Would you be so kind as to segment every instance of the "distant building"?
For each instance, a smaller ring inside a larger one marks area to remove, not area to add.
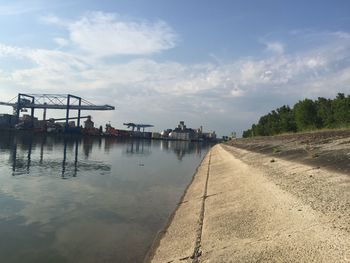
[[[87,129],[94,129],[94,123],[91,119],[91,116],[88,116],[87,120],[84,122],[84,128]]]
[[[180,140],[185,141],[216,141],[217,139],[215,131],[211,132],[204,133],[203,131],[203,127],[201,126],[197,129],[187,128],[184,122],[185,121],[180,121],[177,127],[173,130],[169,129],[165,130],[160,133],[162,139]]]
[[[16,129],[24,129],[39,128],[43,128],[39,125],[43,125],[43,123],[39,123],[38,118],[34,117],[32,119],[31,115],[25,114],[21,117],[19,117],[19,121],[18,122],[15,126]]]
[[[116,130],[115,128],[110,125],[112,124],[106,124],[105,127],[105,134],[109,136],[118,136],[117,128]]]
[[[180,122],[177,128],[175,128],[175,130],[180,131],[186,131],[186,128],[187,130],[185,123],[184,125],[184,121],[180,121]]]
[[[176,140],[187,140],[187,141],[191,139],[190,137],[190,133],[188,132],[176,132],[174,131],[169,134],[169,138]]]
[[[70,121],[69,120],[68,125],[70,128],[75,128],[76,126],[75,121]]]
[[[152,139],[160,139],[161,137],[161,133],[156,132],[152,132]]]
[[[168,129],[166,130],[165,130],[160,133],[162,139],[163,138],[168,138],[170,133],[172,132],[172,129]]]
[[[23,116],[19,118],[19,122],[22,122],[28,124],[26,123],[31,123],[32,121],[33,120],[33,124],[34,123],[38,122],[38,118],[36,117],[32,117],[34,118],[32,119],[31,115],[27,114],[24,114]]]
[[[184,121],[180,121],[180,122],[177,128],[176,128],[170,133],[169,134],[169,138],[176,140],[184,140],[188,141],[189,140],[193,140],[198,139],[197,132],[193,129],[189,128],[188,129],[184,123]]]
[[[215,131],[211,132],[205,133],[202,133],[202,137],[200,137],[204,140],[211,141],[218,139],[217,138]]]
[[[13,127],[15,124],[15,117],[14,115],[6,114],[0,114],[0,127],[7,128]]]

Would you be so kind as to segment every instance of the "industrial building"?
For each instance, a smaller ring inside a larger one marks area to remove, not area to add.
[[[165,130],[161,133],[161,137],[164,139],[178,140],[187,141],[215,141],[216,139],[216,135],[215,131],[211,132],[204,133],[203,130],[202,125],[201,127],[197,129],[187,128],[184,122],[185,121],[180,121],[178,125],[175,129],[171,130]]]
[[[91,119],[91,116],[88,116],[87,120],[84,121],[84,128],[87,129],[94,129],[94,123]]]
[[[195,130],[189,128],[188,129],[184,123],[184,121],[180,121],[180,122],[177,128],[176,128],[172,131],[169,134],[169,138],[176,140],[184,140],[188,141],[197,138]]]

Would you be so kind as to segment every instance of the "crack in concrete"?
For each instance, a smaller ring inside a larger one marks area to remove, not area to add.
[[[199,225],[197,231],[197,236],[194,251],[191,257],[192,261],[192,263],[197,263],[199,262],[199,258],[202,254],[201,247],[201,243],[203,226],[205,207],[205,201],[207,197],[207,192],[209,177],[210,171],[211,157],[212,153],[210,151],[209,155],[208,166],[206,179],[204,191],[204,194],[202,198],[202,205],[199,220]]]

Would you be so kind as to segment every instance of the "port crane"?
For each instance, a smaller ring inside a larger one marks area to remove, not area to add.
[[[81,112],[83,110],[96,110],[100,111],[115,110],[115,107],[107,104],[103,105],[96,105],[78,96],[70,94],[28,94],[20,93],[15,97],[7,102],[1,102],[0,100],[0,105],[9,106],[13,107],[13,111],[16,118],[16,125],[19,121],[19,116],[21,111],[26,111],[26,109],[31,109],[31,118],[33,123],[35,109],[43,109],[44,111],[43,119],[46,120],[46,109],[57,109],[66,110],[66,118],[63,119],[66,121],[66,127],[68,127],[68,120],[72,118],[69,118],[70,110],[78,110],[78,115],[77,119],[78,127],[80,126]]]
[[[142,124],[128,123],[124,123],[122,124],[128,127],[128,128],[132,128],[132,131],[135,131],[135,127],[136,129],[139,133],[142,128],[143,130],[142,132],[144,133],[145,128],[150,127],[154,127],[153,125],[147,124]]]

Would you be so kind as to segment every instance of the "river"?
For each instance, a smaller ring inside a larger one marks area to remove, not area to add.
[[[66,138],[62,137],[25,134],[0,133],[0,261],[8,263],[15,262],[61,262],[119,262],[123,263],[134,262],[141,262],[158,231],[163,228],[200,162],[208,150],[208,146],[204,144],[174,141],[142,140],[119,140],[115,138]]]

